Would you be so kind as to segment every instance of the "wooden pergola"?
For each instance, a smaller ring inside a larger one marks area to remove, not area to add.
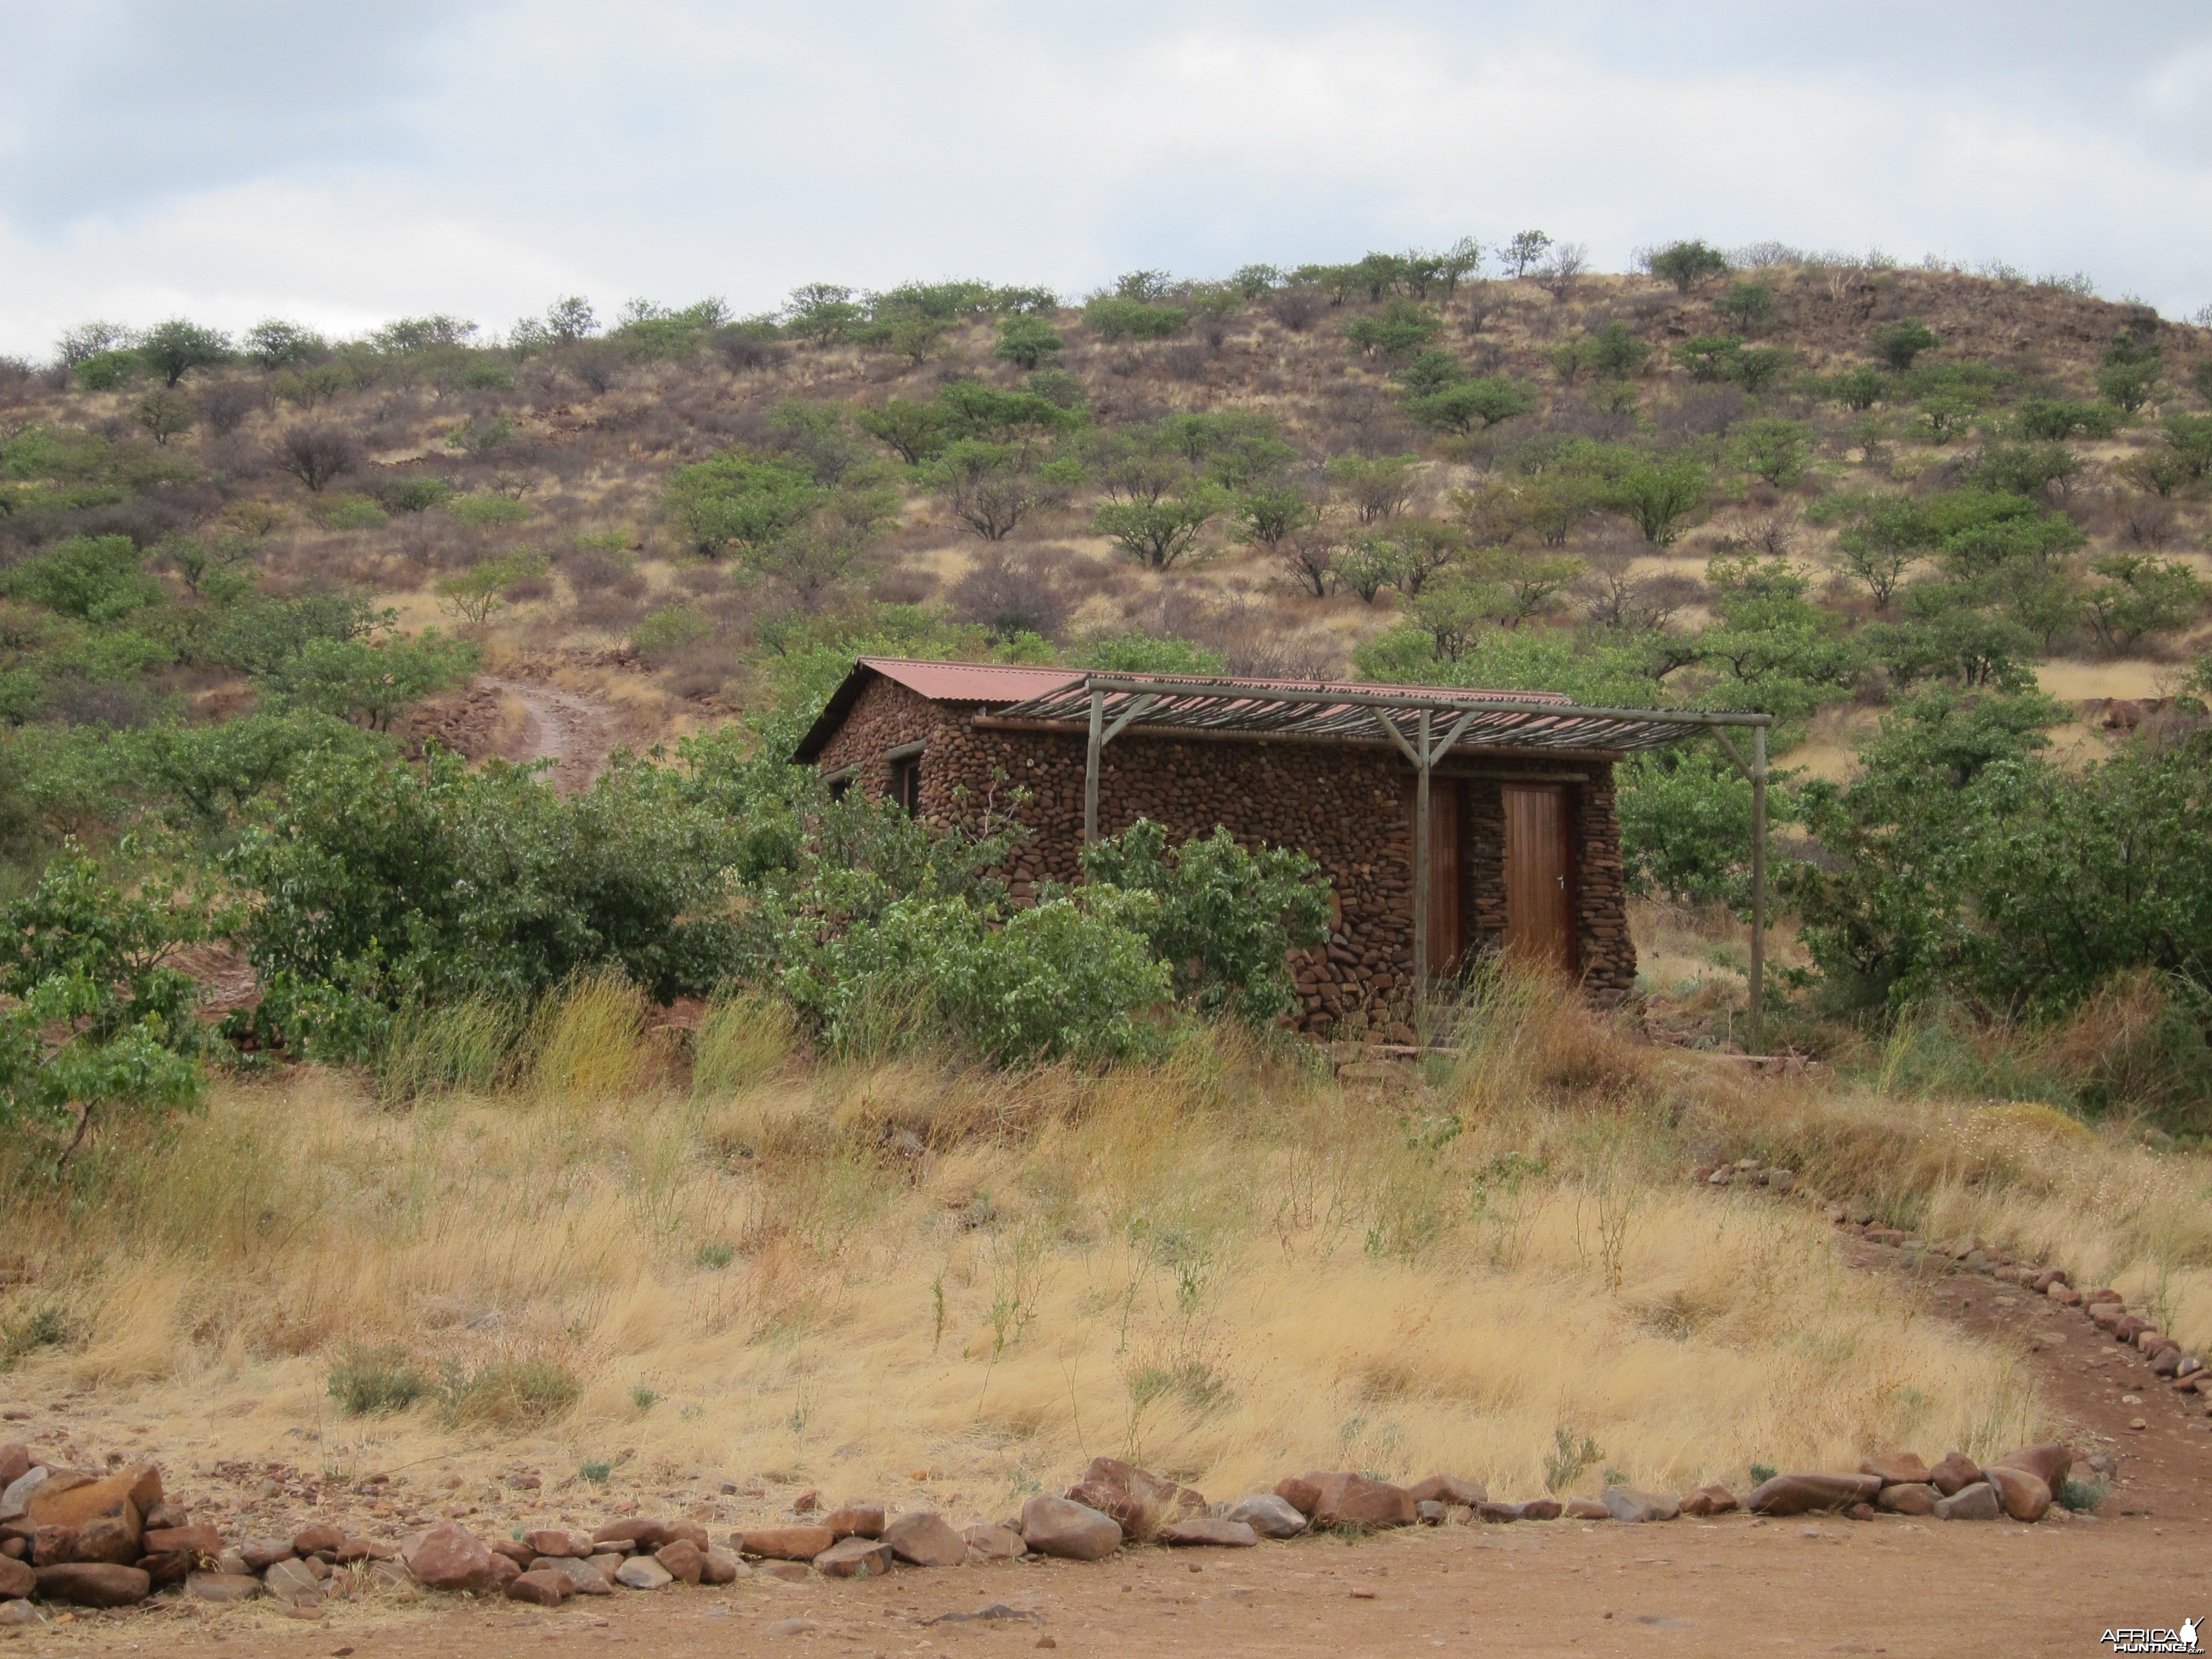
[[[1132,729],[1180,737],[1231,737],[1347,745],[1393,744],[1412,763],[1416,777],[1413,920],[1416,975],[1425,988],[1429,920],[1431,781],[1432,769],[1449,756],[1544,751],[1548,757],[1610,759],[1709,732],[1753,787],[1753,919],[1750,952],[1750,1037],[1753,1050],[1763,1048],[1768,714],[1589,707],[1547,693],[1513,696],[1417,687],[1353,686],[1212,678],[1093,673],[998,709],[975,722],[988,727],[1087,732],[1084,818],[1085,844],[1097,841],[1102,750],[1112,739]],[[1729,737],[1729,727],[1749,730],[1752,750],[1748,761]]]

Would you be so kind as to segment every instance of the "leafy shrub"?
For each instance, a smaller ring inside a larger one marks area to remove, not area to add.
[[[346,531],[378,529],[388,522],[387,514],[373,501],[358,495],[344,497],[331,504],[323,515],[323,521],[328,528]]]
[[[1537,405],[1534,388],[1504,377],[1492,376],[1462,380],[1430,395],[1413,398],[1407,404],[1407,412],[1425,426],[1462,434],[1480,426],[1484,430],[1505,420],[1528,413]]]
[[[142,367],[142,361],[133,349],[119,349],[95,353],[74,365],[75,383],[82,389],[93,392],[116,391],[130,384]]]
[[[1727,256],[1700,240],[1679,240],[1657,250],[1648,258],[1648,267],[1654,276],[1674,284],[1680,293],[1688,293],[1692,288],[1706,280],[1727,274],[1730,267]]]
[[[199,994],[192,980],[164,964],[176,947],[207,937],[214,926],[204,908],[156,880],[141,883],[129,896],[103,878],[94,861],[70,843],[47,866],[32,891],[0,908],[0,1131],[53,1143],[58,1173],[102,1116],[125,1110],[152,1117],[199,1103],[204,1085],[195,1059],[204,1045],[204,1030],[191,1014]]]
[[[435,477],[421,475],[388,481],[379,488],[378,495],[384,506],[390,511],[413,514],[441,505],[451,498],[454,491],[449,481]]]
[[[1328,897],[1317,866],[1304,853],[1284,848],[1247,852],[1220,826],[1209,837],[1191,839],[1170,854],[1164,829],[1141,818],[1120,836],[1103,838],[1082,852],[1085,877],[1128,892],[1149,895],[1158,903],[1137,923],[1156,956],[1170,966],[1176,990],[1206,1013],[1226,1012],[1255,1024],[1273,1018],[1292,1006],[1293,994],[1285,960],[1290,948],[1317,945],[1328,939]]]
[[[714,636],[714,626],[710,617],[687,604],[665,606],[647,615],[631,629],[629,641],[635,651],[648,663],[659,665],[679,655],[684,650]]]
[[[350,1345],[330,1370],[326,1392],[348,1414],[356,1416],[386,1413],[404,1410],[431,1392],[432,1380],[410,1360],[404,1350],[394,1345],[373,1349]]]
[[[143,568],[143,556],[130,537],[74,537],[15,564],[0,577],[0,592],[42,605],[63,615],[96,623],[110,623],[161,601],[162,592],[159,581]]]
[[[1140,300],[1115,295],[1096,298],[1086,303],[1084,312],[1085,323],[1103,340],[1111,343],[1127,337],[1143,340],[1164,339],[1182,332],[1189,322],[1189,313],[1177,307],[1151,305]]]
[[[1041,317],[1018,314],[1000,319],[994,355],[1025,370],[1035,370],[1047,363],[1065,347],[1063,337]]]
[[[1911,369],[1918,356],[1940,345],[1940,339],[1925,324],[1916,319],[1909,319],[1875,331],[1869,343],[1877,356],[1890,368],[1899,372]]]
[[[1365,355],[1394,360],[1407,357],[1434,341],[1442,331],[1442,321],[1431,308],[1403,299],[1392,299],[1381,312],[1356,316],[1346,327],[1346,338],[1350,344]]]

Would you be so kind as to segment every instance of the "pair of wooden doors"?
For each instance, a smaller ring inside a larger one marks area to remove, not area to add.
[[[1515,959],[1571,973],[1575,966],[1574,899],[1568,802],[1564,784],[1509,782],[1500,784],[1504,836],[1501,853],[1505,903],[1504,949]],[[1434,778],[1431,790],[1428,972],[1434,977],[1457,973],[1474,938],[1472,873],[1474,853],[1467,805],[1467,781]]]

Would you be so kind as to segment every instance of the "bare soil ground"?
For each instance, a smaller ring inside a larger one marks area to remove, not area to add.
[[[1644,1527],[1566,1522],[1463,1527],[1222,1552],[1145,1551],[1097,1565],[1032,1561],[853,1583],[783,1583],[762,1575],[729,1589],[575,1601],[556,1612],[450,1598],[333,1603],[318,1622],[296,1622],[264,1603],[221,1610],[192,1605],[154,1613],[88,1614],[28,1637],[40,1650],[413,1659],[543,1654],[556,1642],[676,1656],[815,1651],[868,1656],[1002,1653],[1041,1648],[1102,1656],[1407,1653],[1431,1648],[1577,1655],[1828,1654],[2067,1656],[2095,1653],[2107,1628],[2175,1626],[2212,1609],[2212,1430],[2199,1395],[2177,1395],[2079,1312],[1944,1263],[1908,1267],[1903,1252],[1843,1235],[1837,1245],[1855,1270],[1914,1273],[1929,1314],[2021,1347],[2073,1444],[2117,1459],[2118,1478],[2100,1513],[2027,1525],[1734,1516]]]

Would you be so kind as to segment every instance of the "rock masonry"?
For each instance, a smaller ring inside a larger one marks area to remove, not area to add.
[[[1292,952],[1300,1030],[1343,1038],[1411,1042],[1413,779],[1401,758],[1390,750],[1255,740],[1174,739],[1125,734],[1104,750],[1100,785],[1100,832],[1114,835],[1142,817],[1164,825],[1176,842],[1226,826],[1241,844],[1296,847],[1316,859],[1334,894],[1332,936],[1325,945]],[[1018,817],[1033,834],[1002,873],[1018,902],[1030,901],[1040,883],[1075,881],[1081,847],[1085,740],[1079,733],[998,730],[975,725],[981,704],[933,700],[881,678],[864,690],[817,758],[824,774],[853,769],[851,786],[878,796],[890,787],[889,750],[921,742],[919,812],[926,821],[974,830],[1002,818],[1014,788],[1029,793]],[[1511,763],[1516,778],[1567,773],[1575,863],[1577,970],[1592,996],[1613,1000],[1633,989],[1636,960],[1626,920],[1626,888],[1611,766],[1603,761],[1553,763],[1535,756]],[[1436,777],[1462,790],[1471,851],[1466,914],[1476,951],[1495,947],[1504,929],[1504,811],[1499,778],[1458,763]]]

